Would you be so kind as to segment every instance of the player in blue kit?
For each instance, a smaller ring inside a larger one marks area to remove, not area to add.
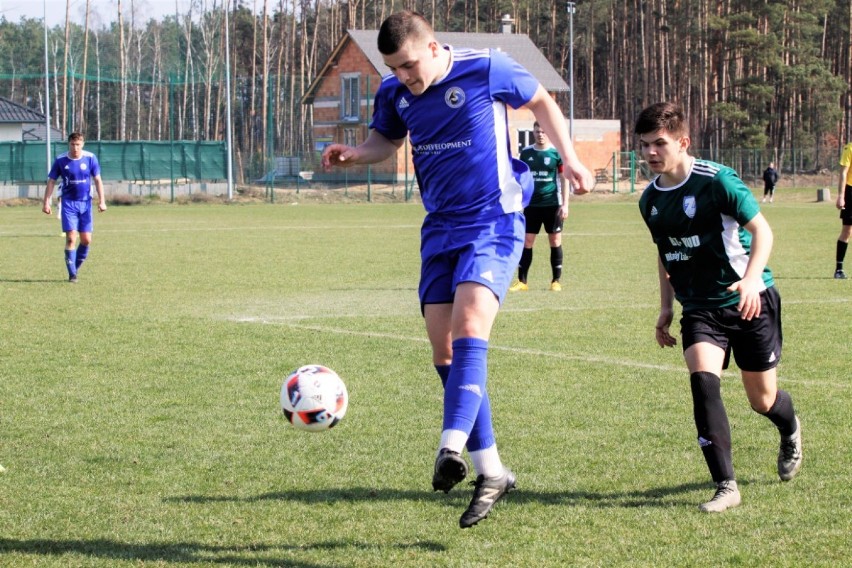
[[[57,157],[49,173],[43,204],[43,213],[52,214],[51,199],[56,181],[61,178],[60,184],[61,198],[61,217],[62,229],[66,235],[65,258],[69,282],[76,283],[78,270],[87,257],[92,239],[93,224],[91,187],[94,185],[98,195],[98,209],[102,212],[107,209],[98,159],[93,153],[83,150],[84,138],[81,133],[72,133],[68,138],[69,151]]]
[[[469,466],[461,454],[466,446],[477,475],[472,500],[458,522],[464,529],[485,518],[498,500],[515,487],[515,475],[503,465],[497,451],[486,384],[488,347],[491,329],[519,259],[524,240],[523,210],[534,188],[528,167],[511,156],[506,106],[530,108],[566,164],[566,177],[577,187],[590,189],[594,180],[573,151],[562,112],[534,76],[498,50],[469,50],[440,45],[427,21],[417,12],[405,11],[390,16],[381,26],[377,46],[392,74],[384,77],[376,95],[370,133],[364,142],[355,147],[333,143],[323,151],[323,167],[376,163],[392,156],[410,136],[415,172],[427,214],[421,230],[421,272],[419,295],[435,367],[444,385],[443,428],[433,473],[432,489],[447,492],[466,478]]]

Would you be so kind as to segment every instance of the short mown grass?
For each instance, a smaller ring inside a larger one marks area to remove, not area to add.
[[[838,222],[834,205],[791,196],[763,209],[776,234],[772,264],[783,299],[785,344],[779,380],[791,392],[804,427],[805,463],[799,478],[779,483],[775,469],[778,436],[767,420],[750,411],[734,368],[723,379],[743,506],[714,517],[696,510],[713,492],[695,437],[688,381],[679,349],[660,350],[652,339],[658,304],[654,250],[636,209],[636,197],[575,199],[565,235],[565,291],[548,293],[549,269],[545,235],[538,239],[528,293],[510,295],[493,329],[489,384],[501,457],[517,474],[519,487],[483,523],[463,532],[456,523],[471,494],[465,485],[446,495],[430,491],[431,468],[440,433],[441,395],[417,303],[419,227],[423,208],[413,204],[277,204],[114,207],[96,217],[95,240],[77,286],[66,283],[58,223],[35,207],[0,208],[0,461],[8,471],[0,476],[0,565],[7,566],[706,566],[837,566],[850,563],[852,441],[849,426],[852,286],[831,279]],[[339,427],[319,435],[287,427],[278,410],[279,386],[290,369],[317,362],[339,371],[350,391],[349,413]]]

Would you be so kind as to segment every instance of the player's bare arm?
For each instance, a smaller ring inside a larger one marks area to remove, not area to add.
[[[106,211],[107,207],[105,199],[105,195],[104,188],[101,176],[99,175],[94,177],[94,181],[96,189],[98,196],[98,208],[100,212]]]
[[[840,177],[838,185],[838,196],[836,202],[836,206],[839,211],[845,208],[845,191],[846,181],[850,165],[842,168],[840,173]]]
[[[673,347],[677,344],[677,340],[670,332],[670,327],[673,321],[674,309],[673,311],[674,294],[674,290],[669,280],[669,276],[658,255],[657,259],[659,280],[660,288],[660,301],[661,305],[660,312],[655,327],[655,337],[658,344],[662,347]]]
[[[743,278],[729,286],[727,290],[739,292],[740,298],[737,307],[741,314],[742,319],[749,320],[760,315],[761,307],[760,292],[765,288],[762,275],[767,264],[772,249],[774,237],[771,228],[762,213],[759,213],[743,227],[752,234],[752,241],[748,264]]]
[[[53,194],[55,185],[55,180],[48,178],[47,182],[46,189],[43,201],[43,207],[42,211],[47,215],[51,215],[52,211],[51,204],[51,198]]]
[[[371,130],[366,140],[361,144],[355,147],[341,144],[332,144],[326,147],[322,155],[322,163],[324,170],[328,171],[333,167],[346,167],[359,164],[371,164],[383,161],[393,155],[400,146],[404,143],[404,139],[390,140],[375,130]]]
[[[556,103],[540,84],[535,94],[526,105],[532,112],[546,134],[562,158],[565,168],[565,178],[570,181],[575,194],[582,195],[591,190],[594,184],[594,179],[590,172],[580,161],[573,147],[564,118],[561,111]]]

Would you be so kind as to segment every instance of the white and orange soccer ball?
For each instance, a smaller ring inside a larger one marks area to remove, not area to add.
[[[298,429],[317,432],[330,429],[339,423],[346,413],[348,406],[348,392],[345,384],[337,374],[329,368],[319,365],[307,365],[299,368],[288,375],[282,385],[280,403],[283,413],[288,422]]]

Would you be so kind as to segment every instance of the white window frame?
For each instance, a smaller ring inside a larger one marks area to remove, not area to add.
[[[360,87],[360,73],[343,73],[341,77],[340,120],[347,122],[358,122],[360,119],[361,102]]]

